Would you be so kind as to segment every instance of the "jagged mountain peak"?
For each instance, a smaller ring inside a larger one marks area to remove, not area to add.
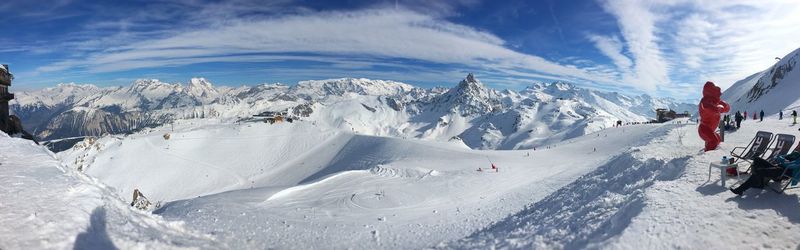
[[[466,77],[466,78],[459,82],[457,86],[450,90],[451,93],[458,95],[464,95],[477,97],[484,98],[488,98],[491,91],[485,86],[477,79],[475,77],[471,72]]]
[[[374,80],[363,78],[340,78],[336,79],[299,81],[297,85],[291,87],[292,92],[296,94],[312,97],[320,97],[328,95],[342,95],[346,93],[352,93],[366,95],[395,95],[410,91],[415,88],[410,85],[400,82],[384,80]]]
[[[199,97],[213,97],[218,95],[218,90],[214,88],[211,82],[204,78],[201,77],[191,78],[184,91],[188,94],[192,96]]]
[[[468,73],[468,74],[464,80],[464,81],[468,82],[477,83],[481,83],[474,77],[473,73]]]
[[[459,82],[458,87],[476,86],[478,87],[485,88],[485,86],[471,73],[469,73],[463,80]]]
[[[71,88],[90,89],[96,89],[100,88],[93,84],[78,84],[74,82],[71,82],[67,83],[59,83],[54,87],[51,88]]]
[[[561,91],[565,91],[573,89],[576,89],[575,85],[571,83],[561,81],[557,81],[552,83],[548,86],[552,89],[556,89]]]
[[[138,93],[160,89],[181,89],[182,87],[178,84],[173,84],[165,83],[157,79],[138,79],[133,82],[129,88],[130,92],[138,92]]]
[[[544,82],[533,82],[530,86],[526,87],[526,91],[541,91],[554,92],[563,91],[576,90],[580,89],[575,85],[571,83],[562,81],[555,81],[550,83]]]
[[[196,87],[213,88],[213,86],[211,82],[206,79],[202,77],[193,77],[195,78],[191,78],[189,82],[188,87]]]
[[[499,95],[496,91],[486,88],[471,72],[466,78],[461,81],[454,87],[435,99],[434,102],[444,104],[443,107],[449,110],[456,111],[467,116],[477,114],[486,113],[498,110],[502,106],[499,100]]]

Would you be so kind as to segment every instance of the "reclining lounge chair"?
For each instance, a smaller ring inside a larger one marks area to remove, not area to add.
[[[776,134],[774,142],[774,147],[769,149],[770,152],[764,159],[771,162],[775,161],[777,156],[785,155],[789,153],[791,148],[794,143],[795,139],[795,135],[783,134]],[[794,148],[796,152],[799,148]]]
[[[756,135],[746,147],[734,147],[730,152],[730,156],[735,159],[735,162],[738,162],[739,160],[743,160],[749,163],[752,163],[752,157],[760,157],[764,155],[769,147],[771,143],[773,135],[772,133],[764,131],[758,131]],[[741,149],[741,151],[737,152],[737,149]]]

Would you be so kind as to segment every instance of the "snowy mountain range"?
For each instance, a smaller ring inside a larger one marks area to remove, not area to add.
[[[800,108],[800,76],[800,70],[797,63],[800,58],[800,48],[779,59],[776,64],[765,70],[752,75],[735,83],[723,92],[722,99],[727,101],[731,106],[732,112],[741,111],[746,111],[750,114],[760,112],[762,109],[766,115],[773,115],[783,110],[785,115],[792,110]]]
[[[44,140],[90,135],[121,134],[170,123],[178,119],[208,118],[235,121],[267,111],[285,111],[323,126],[369,135],[419,138],[443,141],[458,140],[475,149],[509,149],[530,148],[579,136],[611,126],[617,119],[626,122],[641,122],[653,119],[655,108],[669,108],[679,112],[695,110],[697,105],[643,95],[630,96],[614,92],[604,92],[581,88],[565,82],[535,83],[521,91],[489,89],[471,74],[450,89],[439,88],[423,89],[402,82],[349,78],[308,81],[302,81],[295,85],[267,84],[234,88],[214,86],[205,78],[193,78],[187,84],[165,83],[155,79],[137,80],[127,87],[100,88],[93,85],[64,84],[32,92],[18,92],[18,98],[11,103],[13,112],[22,118],[26,127]]]

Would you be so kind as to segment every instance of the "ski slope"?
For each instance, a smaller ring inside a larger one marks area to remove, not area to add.
[[[58,155],[61,164],[43,148],[15,138],[0,137],[0,183],[6,192],[0,193],[0,213],[4,227],[0,228],[0,246],[4,249],[61,248],[99,244],[123,248],[284,249],[377,249],[420,248],[471,249],[582,249],[587,248],[624,249],[707,248],[711,249],[796,248],[800,243],[795,234],[800,227],[800,200],[796,189],[781,195],[767,190],[750,189],[740,198],[719,185],[718,171],[708,176],[708,163],[717,160],[735,146],[745,145],[758,130],[798,135],[797,126],[786,121],[769,118],[762,122],[746,120],[741,130],[727,135],[719,150],[704,153],[694,124],[649,124],[612,128],[534,150],[498,151],[469,150],[459,141],[445,142],[369,136],[332,130],[307,122],[276,124],[250,123],[230,124],[208,119],[180,121],[173,127],[161,127],[126,136],[108,136],[95,141],[87,140]],[[133,188],[138,188],[152,201],[162,201],[164,206],[150,213],[132,210],[127,203]],[[500,168],[491,172],[490,161]]]
[[[119,195],[128,195],[137,187],[151,199],[166,202],[156,213],[170,220],[181,220],[194,229],[218,237],[235,248],[250,248],[268,245],[280,248],[346,248],[354,246],[365,248],[420,248],[458,239],[520,210],[530,203],[541,199],[622,155],[629,155],[632,149],[664,136],[677,125],[644,125],[610,129],[536,150],[502,151],[480,151],[467,149],[461,142],[440,142],[369,136],[324,129],[308,122],[269,125],[260,123],[218,124],[205,119],[176,124],[174,129],[165,127],[125,137],[106,137],[80,150],[65,151],[61,154],[66,164],[78,166],[117,189]],[[500,168],[491,172],[490,161]],[[162,138],[164,133],[170,133],[169,141]]]

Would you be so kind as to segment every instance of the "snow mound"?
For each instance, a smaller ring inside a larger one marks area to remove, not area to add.
[[[134,210],[108,187],[94,179],[68,168],[62,167],[58,160],[46,149],[27,140],[11,138],[0,132],[0,185],[4,190],[0,195],[0,243],[1,249],[95,249],[136,248],[151,249],[222,248],[213,238],[184,228],[183,223],[163,221],[160,217]]]

